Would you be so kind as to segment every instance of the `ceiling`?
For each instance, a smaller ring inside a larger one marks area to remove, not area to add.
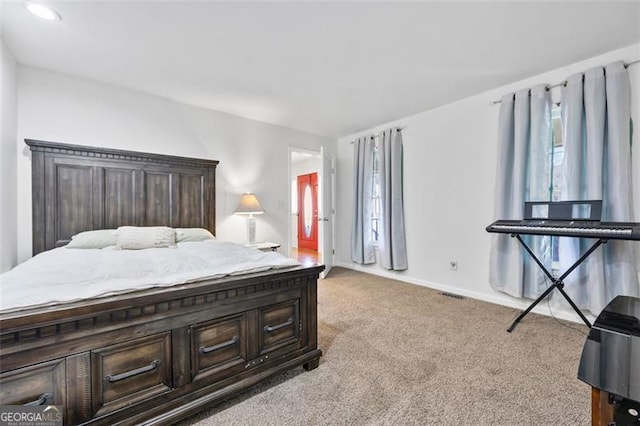
[[[62,15],[62,21],[50,22],[31,16],[19,1],[0,0],[0,20],[2,40],[19,63],[168,98],[177,101],[330,137],[345,136],[628,45],[640,42],[640,1],[514,1],[335,2],[158,1],[88,0],[44,1]]]

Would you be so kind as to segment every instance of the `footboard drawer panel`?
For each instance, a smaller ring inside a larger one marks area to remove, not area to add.
[[[267,353],[286,347],[290,350],[300,347],[300,330],[302,326],[300,318],[300,299],[296,298],[284,302],[262,308],[259,311],[260,355]]]
[[[66,405],[65,382],[65,359],[60,360],[55,360],[34,365],[7,372],[0,375],[0,405]]]
[[[214,377],[219,378],[230,375],[241,370],[247,359],[246,313],[197,324],[190,327],[192,367],[192,375],[194,379],[200,379],[206,377]]]
[[[93,398],[94,408],[94,414],[100,415],[171,390],[172,380],[171,333],[166,332],[99,349],[92,351]]]

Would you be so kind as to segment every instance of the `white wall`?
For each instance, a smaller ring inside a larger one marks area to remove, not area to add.
[[[499,99],[503,94],[540,84],[556,84],[574,73],[618,60],[629,62],[640,59],[640,44],[632,46],[521,81],[444,106],[338,139],[337,235],[342,236],[336,243],[336,264],[367,271],[476,298],[521,308],[527,306],[528,302],[512,298],[491,288],[488,281],[490,237],[484,228],[493,221],[493,204],[497,149],[497,129],[499,106],[489,106],[490,102]],[[399,125],[407,127],[403,132],[404,150],[405,214],[409,270],[398,273],[390,273],[376,266],[362,268],[350,263],[350,233],[352,205],[352,170],[353,146],[349,143],[359,135],[376,133],[385,128]],[[640,109],[640,64],[629,68],[632,87],[632,114],[636,131],[633,149],[634,193],[636,220],[640,220]],[[449,270],[449,260],[458,260],[458,271]],[[559,100],[559,89],[554,89],[552,94],[555,101]],[[578,318],[567,310],[563,317],[573,319]],[[545,305],[540,312],[548,312]]]
[[[336,144],[335,140],[205,109],[186,105],[166,99],[90,81],[83,80],[30,67],[18,66],[18,149],[20,153],[18,161],[18,260],[22,261],[31,256],[31,200],[30,157],[23,142],[25,138],[220,160],[217,172],[217,236],[221,239],[243,243],[246,239],[244,218],[232,215],[242,193],[247,191],[256,192],[266,213],[257,217],[257,241],[271,241],[281,243],[286,254],[289,215],[288,202],[290,187],[288,175],[289,148],[293,147],[318,151],[323,144],[329,152],[335,153]]]
[[[15,60],[0,38],[0,177],[0,198],[1,202],[0,211],[0,272],[6,271],[17,264],[17,209],[16,163],[17,153],[16,145],[17,131],[17,65]]]

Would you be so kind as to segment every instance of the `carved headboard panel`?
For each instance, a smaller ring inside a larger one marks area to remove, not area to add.
[[[66,244],[74,234],[82,231],[114,228],[125,225],[144,226],[203,227],[215,234],[215,172],[218,161],[66,144],[25,139],[32,152],[33,254]]]

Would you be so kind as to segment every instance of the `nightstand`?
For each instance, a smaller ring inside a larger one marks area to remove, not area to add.
[[[259,250],[267,252],[270,251],[277,251],[278,249],[281,245],[277,243],[267,242],[261,242],[263,243],[258,243],[250,245],[246,245],[246,246],[251,248],[255,248]]]

